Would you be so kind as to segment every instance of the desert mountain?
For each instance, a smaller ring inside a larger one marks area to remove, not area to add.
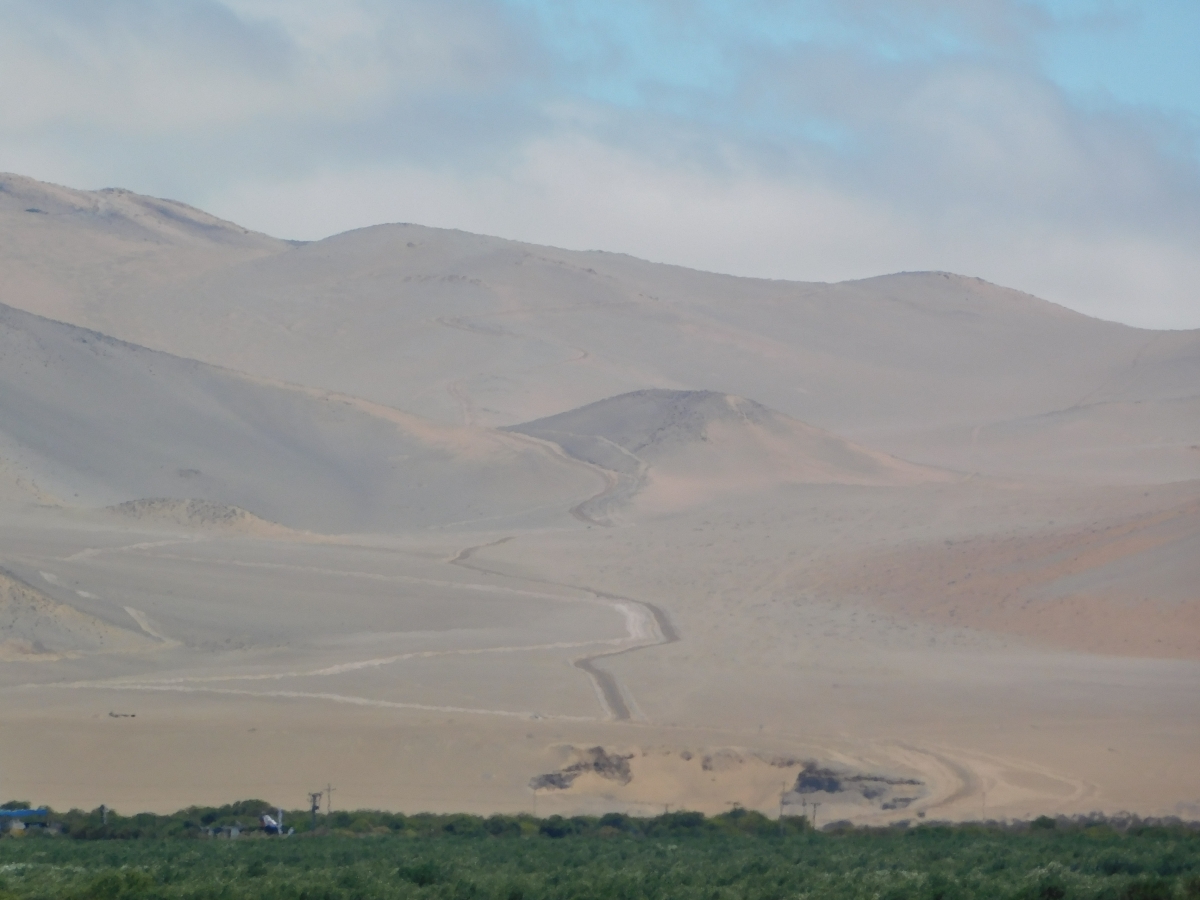
[[[194,499],[237,507],[286,526],[317,531],[355,531],[438,524],[513,513],[559,501],[563,509],[595,492],[601,480],[589,470],[516,435],[438,425],[350,398],[259,381],[247,376],[121,342],[96,333],[0,306],[0,457],[40,490],[74,505],[96,507],[152,498]]]
[[[1030,473],[1058,438],[1033,435],[988,455],[973,451],[972,432],[1066,412],[1084,425],[1065,434],[1079,443],[1074,458],[1112,461],[1059,469],[1091,478],[1159,480],[1152,461],[1138,475],[1136,457],[1162,437],[1156,424],[1142,420],[1123,438],[1136,462],[1109,457],[1096,443],[1114,403],[1170,404],[1193,397],[1200,372],[1200,333],[1144,331],[1079,315],[1023,293],[947,273],[907,273],[838,284],[813,284],[736,278],[658,265],[615,254],[567,251],[412,225],[377,225],[297,247],[213,222],[180,230],[177,207],[135,196],[67,192],[77,206],[120,202],[142,216],[26,213],[37,191],[56,196],[57,189],[21,180],[23,195],[0,209],[3,226],[21,239],[16,271],[71,272],[51,280],[11,279],[3,302],[153,348],[276,380],[345,393],[442,422],[507,426],[649,386],[687,390],[702,386],[753,399],[800,420],[916,461],[1003,474]],[[138,245],[158,248],[151,260],[130,256],[116,269],[154,271],[153,280],[119,280],[113,263],[96,249],[151,226],[166,237]],[[1178,441],[1183,449],[1200,440],[1195,428]],[[1169,478],[1191,475],[1176,459]]]
[[[1128,810],[1200,817],[1200,641],[1200,332],[1148,332],[1088,318],[1013,290],[946,273],[908,273],[833,285],[730,278],[601,253],[573,252],[406,224],[372,227],[301,246],[255,234],[182,205],[117,191],[76,191],[0,176],[0,401],[0,694],[4,706],[6,791],[67,808],[171,809],[256,795],[298,805],[312,784],[336,784],[341,806],[513,813],[534,801],[542,815],[728,808],[731,801],[775,816],[791,769],[820,775],[822,820],[872,823]],[[837,783],[921,786],[903,795],[840,790]]]
[[[754,492],[790,484],[898,485],[950,479],[948,474],[917,466],[861,447],[772,410],[756,402],[711,391],[651,390],[627,393],[577,409],[506,429],[557,443],[567,454],[614,472],[614,491],[583,506],[579,512],[600,516],[635,496],[644,509],[669,510],[703,504],[720,495]]]
[[[139,296],[211,270],[289,249],[292,244],[246,230],[179,202],[148,197],[119,189],[80,191],[9,174],[0,174],[0,270],[5,274],[1,301],[47,316],[91,325],[102,331],[118,330],[120,314],[111,320],[107,317],[126,297]]]

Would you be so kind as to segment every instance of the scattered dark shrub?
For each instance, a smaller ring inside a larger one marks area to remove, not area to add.
[[[397,871],[397,876],[401,879],[421,887],[436,884],[443,880],[442,868],[432,861],[427,860],[422,862],[401,866]]]
[[[571,820],[565,819],[562,816],[554,815],[543,821],[539,827],[539,832],[544,835],[551,838],[562,838],[577,832],[577,828],[576,823]]]
[[[516,817],[500,815],[493,815],[484,821],[483,828],[488,834],[498,837],[503,836],[519,836],[521,832],[520,822]]]
[[[1109,876],[1121,874],[1134,875],[1141,874],[1144,870],[1144,866],[1136,860],[1132,860],[1111,852],[1101,857],[1097,866],[1100,872]]]
[[[1174,886],[1171,881],[1160,878],[1145,878],[1130,882],[1121,893],[1121,900],[1174,900]]]

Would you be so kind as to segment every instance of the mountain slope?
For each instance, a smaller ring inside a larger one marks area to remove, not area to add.
[[[45,661],[97,652],[134,652],[152,649],[157,642],[133,630],[118,628],[55,600],[22,581],[11,573],[0,568],[0,661]]]
[[[0,226],[14,250],[0,257],[0,273],[10,288],[0,300],[146,346],[267,378],[345,393],[448,424],[501,426],[532,420],[632,390],[709,388],[754,399],[790,416],[906,458],[1008,476],[1034,471],[1049,447],[1037,441],[986,457],[943,437],[1108,402],[1174,402],[1200,395],[1200,332],[1151,332],[1095,320],[1013,290],[943,272],[906,273],[832,285],[728,277],[603,253],[567,251],[416,225],[381,225],[293,247],[187,211],[187,228],[174,224],[178,207],[126,194],[68,192],[71,203],[91,211],[44,215],[23,211],[34,195],[65,190],[22,180],[19,198],[12,178],[0,201]],[[1086,467],[1091,479],[1160,481],[1189,471],[1174,460],[1162,471],[1157,453],[1113,456],[1100,428],[1062,434],[1076,458],[1115,461]],[[1153,427],[1132,422],[1120,445],[1142,446],[1154,441]],[[139,209],[157,225],[151,242],[132,237],[146,233]],[[50,281],[30,281],[31,267],[51,274]]]
[[[132,297],[156,292],[212,269],[290,249],[291,244],[253,232],[178,202],[142,196],[123,190],[80,191],[9,174],[0,174],[0,266],[4,286],[0,301],[19,308],[102,330],[119,330],[124,316],[122,305]]]
[[[0,306],[0,455],[44,491],[76,506],[105,506],[147,498],[197,499],[240,508],[284,525],[317,531],[356,531],[421,526],[511,514],[547,504],[565,508],[595,490],[597,476],[530,441],[483,430],[441,426],[350,398],[275,384],[110,339],[102,335]]]
[[[581,509],[591,515],[603,515],[636,496],[637,505],[643,510],[666,511],[704,504],[722,495],[759,491],[789,484],[832,484],[893,486],[950,480],[950,474],[917,466],[856,445],[746,399],[708,391],[643,390],[609,398],[584,407],[506,429],[559,444],[570,455],[614,472],[618,477],[616,489]]]
[[[1129,369],[1151,335],[1085,317],[1022,294],[960,276],[920,273],[832,285],[764,281],[700,273],[609,254],[571,252],[416,226],[381,226],[352,232],[206,275],[157,296],[127,299],[117,334],[150,346],[257,374],[344,391],[440,420],[505,426],[643,387],[713,388],[752,398],[838,433],[879,434],[900,428],[974,424],[1043,413],[1076,403]]]

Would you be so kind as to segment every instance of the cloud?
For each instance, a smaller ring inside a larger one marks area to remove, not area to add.
[[[972,274],[1101,316],[1153,327],[1179,327],[1194,309],[1195,284],[1200,284],[1200,265],[1192,237],[1149,238],[1136,228],[1063,229],[1057,222],[970,208],[925,210],[816,178],[764,176],[751,162],[741,166],[731,155],[721,173],[703,165],[653,159],[570,133],[528,144],[519,163],[501,173],[463,174],[409,166],[321,172],[301,182],[245,186],[212,204],[243,221],[256,214],[267,231],[284,234],[319,233],[332,222],[340,231],[364,222],[412,221],[576,249],[605,249],[706,270],[761,277],[833,281],[903,270],[949,270]]]
[[[5,27],[0,33],[0,77],[11,89],[0,100],[6,132],[26,132],[62,124],[106,131],[134,140],[288,125],[361,127],[401,106],[460,96],[473,101],[507,87],[522,67],[516,60],[521,36],[485,4],[447,0],[412,0],[389,4],[350,2],[337,4],[338,18],[330,17],[328,4],[198,0],[0,0]]]
[[[1,7],[6,27],[0,33],[0,77],[9,88],[2,99],[6,131],[25,131],[62,124],[111,128],[135,139],[146,135],[244,122],[263,109],[279,103],[286,92],[280,88],[297,75],[297,60],[284,32],[258,23],[245,22],[219,3],[204,2],[171,4],[142,0],[100,3],[51,1],[37,4],[7,2]]]
[[[1177,108],[1080,98],[1043,64],[1056,35],[1112,30],[1136,14],[1125,4],[1019,0],[743,0],[608,0],[347,0],[339,5],[309,0],[121,0],[0,2],[0,79],[12,88],[0,94],[0,167],[85,186],[112,184],[178,197],[257,228],[290,237],[312,238],[379,221],[416,221],[572,247],[609,249],[707,269],[797,279],[838,279],[906,269],[951,269],[1022,288],[1087,312],[1146,325],[1200,326],[1200,167],[1195,123]]]

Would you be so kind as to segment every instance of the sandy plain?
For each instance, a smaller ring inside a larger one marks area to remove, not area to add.
[[[410,226],[383,226],[296,247],[175,205],[123,193],[82,193],[5,175],[0,186],[0,674],[0,762],[0,793],[68,807],[166,810],[256,795],[288,807],[332,783],[335,807],[561,812],[745,807],[867,822],[1104,811],[1200,817],[1200,361],[1200,334],[1147,332],[1092,320],[1013,291],[942,273],[909,274],[834,286],[758,282]]]

